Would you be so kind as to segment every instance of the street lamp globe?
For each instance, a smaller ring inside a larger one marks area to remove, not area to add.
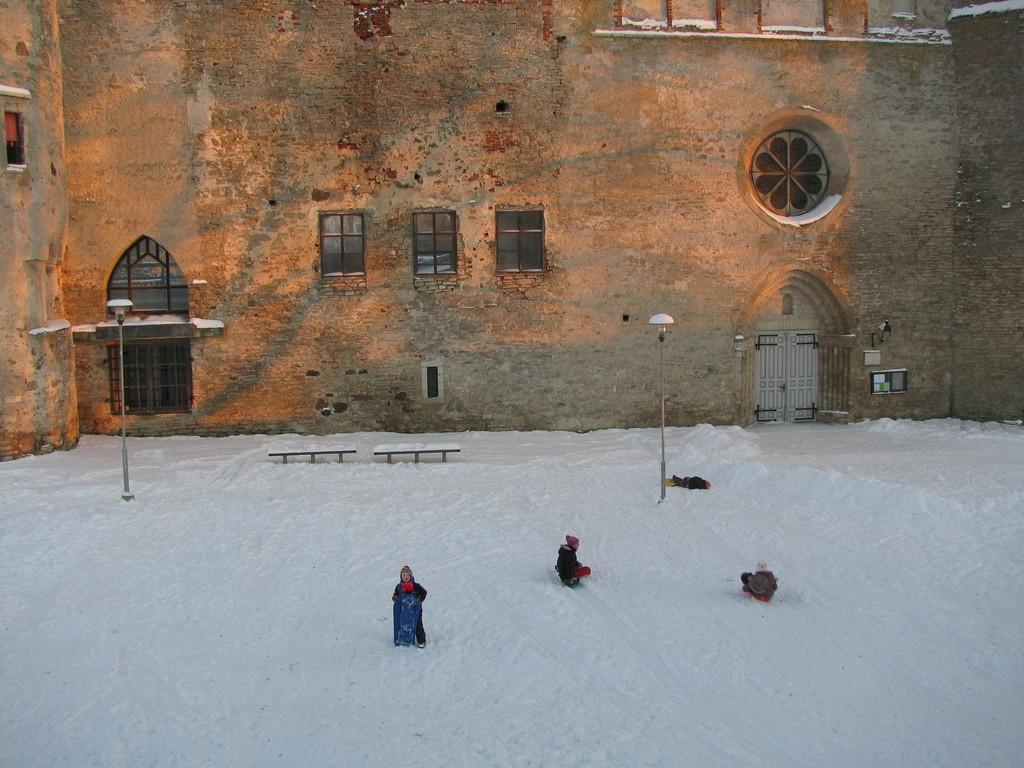
[[[650,317],[648,323],[658,327],[659,336],[667,331],[668,327],[674,324],[674,320],[672,316],[664,313],[658,313]]]

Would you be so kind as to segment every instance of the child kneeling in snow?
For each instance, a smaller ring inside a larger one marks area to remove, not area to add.
[[[742,590],[755,599],[764,602],[769,602],[772,598],[778,586],[776,578],[772,572],[767,570],[759,570],[753,573],[746,572],[741,575],[741,580],[743,584]]]
[[[427,595],[427,591],[419,583],[415,582],[410,566],[404,565],[400,572],[400,581],[396,586],[392,597],[393,603],[398,603],[400,593],[415,593],[416,599],[422,604]],[[424,648],[426,639],[421,610],[416,621],[415,635],[417,647]],[[398,644],[397,637],[398,610],[396,607],[396,645]]]
[[[591,568],[582,565],[578,562],[576,552],[580,545],[579,539],[572,535],[567,535],[565,544],[559,547],[556,569],[563,584],[570,585],[578,584],[580,578],[590,576]]]

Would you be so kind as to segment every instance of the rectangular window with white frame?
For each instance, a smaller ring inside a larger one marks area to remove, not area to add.
[[[4,111],[6,155],[6,165],[10,168],[24,168],[26,159],[23,116],[20,112]]]
[[[873,371],[869,374],[870,380],[870,394],[875,395],[905,393],[907,390],[907,369],[893,369],[895,370],[877,371]]]

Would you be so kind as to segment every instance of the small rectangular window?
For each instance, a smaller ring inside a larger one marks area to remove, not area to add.
[[[436,362],[424,362],[422,365],[422,391],[424,399],[429,400],[435,400],[440,399],[443,395],[443,384],[442,367],[440,363]]]
[[[326,213],[320,215],[320,236],[321,276],[365,274],[365,235],[363,215],[359,213],[343,214]]]
[[[15,112],[4,112],[6,151],[6,161],[8,166],[25,166],[25,147],[22,114]]]
[[[916,14],[916,0],[893,0],[893,8],[892,15],[899,17],[914,17]]]
[[[497,261],[499,271],[542,271],[544,264],[544,213],[540,209],[530,211],[499,211],[496,215],[496,239]]]
[[[886,394],[903,393],[907,391],[907,369],[896,369],[898,370],[878,371],[874,371],[869,374],[871,387],[870,391],[872,395],[881,394]]]
[[[419,212],[413,214],[413,235],[414,269],[416,274],[449,274],[457,271],[456,216],[452,210],[441,212]]]

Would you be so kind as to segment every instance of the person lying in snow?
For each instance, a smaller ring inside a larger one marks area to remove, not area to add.
[[[410,566],[404,565],[400,572],[400,581],[396,586],[392,597],[393,603],[399,603],[400,594],[413,593],[421,605],[425,599],[428,593],[419,583],[415,582]],[[417,616],[415,631],[415,636],[417,647],[424,648],[426,639],[422,618],[422,609]],[[398,645],[398,634],[399,610],[396,605],[395,617],[396,627],[396,645]]]
[[[561,545],[558,551],[556,569],[563,584],[568,585],[574,585],[579,583],[579,579],[591,575],[591,569],[578,563],[576,552],[580,545],[579,539],[572,535],[567,535],[565,544]]]
[[[776,578],[772,572],[768,570],[759,570],[753,573],[746,572],[741,575],[741,579],[743,592],[760,601],[769,603],[777,589],[778,584]]]
[[[698,476],[693,476],[681,477],[674,475],[671,477],[672,485],[689,489],[710,489],[712,484],[708,481]]]

